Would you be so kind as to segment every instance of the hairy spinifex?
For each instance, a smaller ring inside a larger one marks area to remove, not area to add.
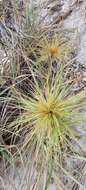
[[[54,171],[56,172],[58,166],[61,170],[62,168],[63,173],[73,180],[73,181],[79,185],[79,182],[64,169],[63,170],[63,165],[64,155],[72,155],[77,157],[77,155],[80,156],[76,149],[75,152],[74,143],[79,146],[78,141],[79,136],[77,130],[78,125],[82,124],[86,122],[85,113],[84,109],[86,105],[86,91],[84,90],[75,95],[71,95],[70,90],[70,86],[66,83],[64,83],[61,68],[58,70],[56,75],[52,75],[52,80],[51,78],[51,74],[48,78],[48,80],[44,80],[41,86],[41,79],[38,80],[34,73],[32,73],[33,78],[34,82],[31,94],[26,95],[21,93],[15,89],[13,93],[12,101],[13,98],[14,104],[11,105],[20,111],[18,117],[14,117],[15,119],[7,126],[9,131],[11,131],[16,135],[21,135],[21,139],[23,138],[22,144],[20,144],[20,149],[29,154],[27,155],[31,155],[31,158],[39,173],[36,177],[38,176],[42,176],[46,169],[47,173],[45,183],[46,185],[50,179],[49,176],[51,176]],[[36,184],[37,186],[39,180],[40,182],[41,177],[38,177]]]

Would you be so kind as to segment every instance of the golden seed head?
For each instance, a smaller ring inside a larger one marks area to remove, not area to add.
[[[53,57],[57,56],[59,52],[59,48],[55,47],[50,47],[48,50],[50,56]]]

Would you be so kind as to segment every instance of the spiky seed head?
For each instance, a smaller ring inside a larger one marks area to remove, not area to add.
[[[67,43],[69,42],[65,42],[64,39],[62,39],[56,36],[53,36],[52,39],[49,39],[46,37],[41,40],[40,39],[38,51],[40,53],[38,53],[40,56],[40,62],[43,61],[45,61],[49,58],[53,59],[51,60],[53,61],[57,60],[62,61],[68,56],[72,49],[72,47]]]

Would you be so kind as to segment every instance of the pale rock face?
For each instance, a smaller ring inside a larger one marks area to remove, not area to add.
[[[70,30],[70,31],[74,31],[72,35],[73,39],[75,37],[76,40],[78,44],[77,43],[78,47],[77,45],[78,51],[77,60],[83,64],[85,64],[86,66],[86,52],[85,54],[86,50],[86,1],[83,1],[83,3],[79,5],[75,6],[74,7],[72,14],[65,20],[64,24],[64,28]]]
[[[86,33],[84,32],[81,39],[80,46],[78,53],[78,58],[79,62],[80,62],[85,65],[86,65]],[[85,30],[86,32],[86,27]]]
[[[55,184],[51,184],[50,183],[49,188],[48,190],[56,190],[56,188]]]

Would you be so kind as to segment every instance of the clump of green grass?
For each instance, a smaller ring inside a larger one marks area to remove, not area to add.
[[[4,60],[1,60],[1,64],[3,65],[4,63],[3,72],[4,73],[3,75],[7,78],[15,79],[19,74],[20,76],[20,69],[22,62],[26,63],[25,62],[31,53],[30,54],[32,46],[33,48],[33,43],[35,44],[38,39],[39,41],[38,37],[40,33],[40,29],[38,15],[38,6],[36,9],[35,4],[33,0],[32,3],[27,1],[27,0],[24,1],[22,6],[19,10],[19,2],[17,1],[10,0],[7,2],[7,6],[5,2],[1,3],[3,4],[3,12],[6,12],[6,14],[4,14],[4,17],[1,21],[1,25],[2,29],[1,38],[0,44],[2,45],[2,49],[5,50],[6,55]],[[6,36],[5,38],[4,36],[4,32]],[[36,38],[37,40],[34,39]]]
[[[13,132],[12,139],[14,135],[23,137],[23,142],[19,145],[21,150],[28,153],[33,161],[34,165],[38,171],[37,186],[45,170],[47,174],[45,182],[45,189],[47,189],[47,184],[48,184],[53,173],[57,173],[57,168],[60,168],[65,175],[79,185],[81,185],[71,174],[70,175],[66,169],[65,170],[63,165],[64,155],[80,156],[75,149],[73,144],[80,146],[78,142],[79,136],[77,130],[78,125],[86,122],[85,114],[84,109],[86,105],[86,92],[85,90],[75,95],[70,95],[70,86],[66,85],[63,80],[62,69],[58,70],[57,73],[51,77],[49,74],[48,81],[44,80],[42,86],[40,78],[40,82],[32,71],[32,75],[34,80],[34,86],[32,89],[32,95],[25,95],[21,93],[15,89],[13,91],[13,96],[11,100],[15,102],[10,105],[19,110],[19,116],[15,118],[7,127],[9,131]]]
[[[63,37],[59,37],[59,35],[51,35],[50,31],[51,29],[52,28],[47,29],[45,24],[43,27],[43,22],[45,18],[44,19],[39,16],[39,12],[43,11],[42,10],[41,4],[41,0],[38,7],[34,1],[29,2],[26,0],[23,3],[23,7],[21,11],[19,8],[19,3],[16,1],[11,0],[13,1],[8,1],[6,11],[9,12],[9,6],[10,8],[10,18],[8,19],[8,23],[9,23],[12,16],[13,21],[13,29],[8,26],[10,25],[6,25],[5,22],[6,18],[4,18],[4,23],[2,19],[2,23],[3,25],[5,32],[6,30],[7,39],[4,40],[6,41],[2,41],[3,43],[3,49],[5,49],[6,55],[4,62],[3,72],[5,77],[9,78],[10,77],[13,81],[18,76],[22,74],[21,71],[22,65],[28,64],[27,65],[27,71],[28,69],[28,65],[30,65],[30,62],[35,65],[39,63],[37,62],[43,63],[41,62],[46,62],[49,57],[54,61],[63,61],[66,57],[70,50],[71,49],[67,43],[64,43],[64,41]],[[51,33],[54,34],[54,31]],[[3,65],[3,60],[2,63]]]

